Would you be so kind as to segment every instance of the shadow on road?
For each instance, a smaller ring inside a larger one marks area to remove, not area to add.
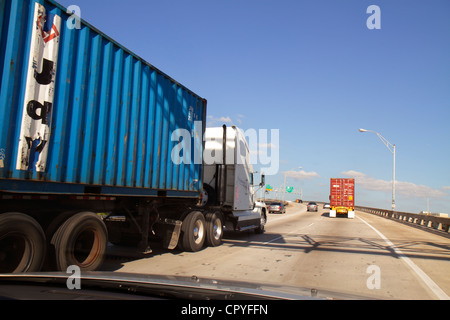
[[[294,251],[298,252],[300,250],[305,253],[309,253],[317,251],[330,252],[337,252],[364,255],[364,254],[373,255],[391,256],[395,258],[399,258],[396,252],[380,238],[369,238],[338,236],[331,235],[289,234],[284,235],[278,234],[269,234],[274,241],[260,241],[251,238],[247,239],[246,238],[238,239],[236,237],[224,239],[224,243],[230,246],[259,248],[275,250]],[[450,245],[447,243],[440,243],[417,240],[406,240],[404,241],[396,241],[396,247],[401,250],[403,254],[411,258],[415,258],[450,261]]]
[[[278,250],[288,253],[297,253],[300,251],[307,254],[311,254],[315,252],[346,253],[356,255],[362,255],[389,256],[399,259],[398,255],[392,247],[386,244],[386,242],[378,237],[363,237],[341,236],[325,234],[319,234],[301,233],[297,234],[289,233],[272,233],[268,232],[261,234],[256,234],[250,231],[246,232],[233,232],[229,231],[224,233],[223,245],[228,247],[261,249]],[[127,247],[115,246],[111,244],[108,247],[106,260],[102,269],[105,271],[113,271],[121,269],[124,263],[136,260],[149,258],[166,255],[182,257],[184,252],[177,250],[168,250],[162,247],[160,242],[156,241],[150,241],[152,252],[147,254],[143,254],[133,247]],[[450,261],[450,245],[446,242],[433,242],[417,239],[415,240],[395,240],[395,246],[402,251],[402,253],[410,258],[414,258],[443,261]],[[321,217],[328,217],[328,212],[322,212]],[[347,217],[343,216],[334,219],[347,219]]]

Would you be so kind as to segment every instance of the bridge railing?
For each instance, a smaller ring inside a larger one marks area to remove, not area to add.
[[[450,218],[433,216],[431,215],[400,212],[389,210],[373,208],[358,206],[354,209],[369,213],[374,214],[402,222],[408,224],[419,226],[432,229],[443,232],[450,233]]]

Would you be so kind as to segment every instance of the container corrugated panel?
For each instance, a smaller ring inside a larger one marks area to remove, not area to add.
[[[0,104],[0,190],[18,192],[59,193],[86,193],[141,195],[157,195],[164,189],[167,196],[197,196],[201,188],[202,164],[194,161],[186,161],[176,165],[170,155],[178,141],[172,141],[171,134],[178,128],[194,133],[196,129],[204,130],[206,119],[206,101],[84,21],[77,25],[77,20],[56,2],[39,0],[0,0],[0,73],[1,77]],[[192,137],[191,152],[203,153],[202,131]]]
[[[330,206],[335,207],[347,207],[351,208],[354,207],[355,187],[355,179],[339,178],[332,178],[330,181]]]

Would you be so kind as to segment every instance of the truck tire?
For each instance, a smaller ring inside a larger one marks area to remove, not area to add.
[[[264,209],[261,213],[260,223],[259,227],[255,229],[255,233],[260,234],[264,233],[265,229],[265,225],[267,221],[266,211],[265,213]]]
[[[183,222],[181,229],[182,231],[180,239],[182,243],[182,249],[186,251],[194,252],[198,251],[202,249],[205,242],[206,234],[206,225],[205,218],[201,212],[197,211],[193,211],[187,215]]]
[[[33,272],[40,271],[45,258],[46,241],[44,232],[36,220],[29,216],[21,213],[13,212],[0,214],[0,273],[12,273]]]
[[[47,243],[46,250],[47,250],[46,255],[47,255],[42,269],[44,271],[54,271],[57,269],[56,262],[55,253],[55,249],[51,242],[55,233],[61,225],[71,217],[77,213],[76,211],[69,211],[65,212],[59,213],[55,215],[44,231],[45,233]]]
[[[216,213],[208,213],[206,216],[206,242],[207,246],[216,247],[216,246],[220,246],[222,244],[223,230],[223,223],[222,214],[218,212],[214,212]]]
[[[83,271],[93,271],[100,267],[104,259],[107,243],[107,230],[104,223],[95,213],[89,212],[82,212],[72,216],[60,226],[53,236],[51,243],[53,244],[55,250],[56,268],[61,271],[66,271],[69,266],[76,265]]]

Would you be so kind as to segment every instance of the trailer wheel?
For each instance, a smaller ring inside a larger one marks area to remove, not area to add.
[[[40,271],[45,257],[45,252],[46,244],[44,232],[36,220],[29,216],[21,213],[12,212],[6,213],[0,215],[0,273],[10,273],[31,272]]]
[[[82,271],[93,271],[100,267],[103,262],[107,244],[107,230],[105,225],[101,219],[94,213],[90,212],[81,212],[71,217],[61,225],[55,233],[51,242],[54,246],[55,250],[56,265],[58,270],[65,272],[70,265],[78,265]]]
[[[186,251],[196,252],[202,249],[205,241],[206,235],[206,227],[205,218],[202,213],[197,211],[193,211],[187,215],[183,222],[182,227],[182,233],[181,238],[182,244],[182,248]]]
[[[207,246],[211,246],[213,247],[220,246],[222,243],[223,231],[223,221],[222,216],[220,213],[216,212],[217,213],[208,213],[206,216],[206,228],[207,232],[206,235],[206,240]]]

